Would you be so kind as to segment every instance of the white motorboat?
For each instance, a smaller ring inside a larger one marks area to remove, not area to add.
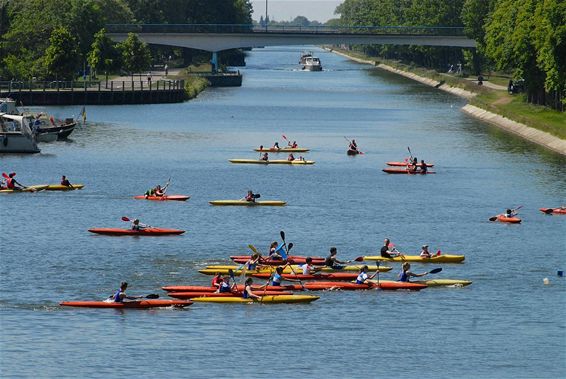
[[[38,148],[36,138],[31,128],[33,122],[31,117],[27,116],[4,114],[6,113],[0,113],[0,153],[39,153],[40,149]]]
[[[306,63],[306,59],[313,56],[312,53],[313,52],[306,52],[306,51],[301,54],[301,56],[299,62],[301,65],[305,65]]]
[[[304,70],[311,71],[322,71],[322,66],[319,58],[312,56],[310,57],[306,57],[305,59],[305,63],[303,67]]]

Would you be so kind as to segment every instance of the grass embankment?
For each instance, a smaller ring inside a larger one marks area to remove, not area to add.
[[[192,65],[187,68],[183,70],[177,75],[173,76],[169,76],[169,78],[177,80],[185,80],[185,90],[187,99],[192,99],[198,96],[198,94],[208,87],[210,83],[209,83],[207,79],[203,77],[192,75],[192,73],[203,73],[210,72],[211,68],[210,64],[201,64],[197,65]]]
[[[522,94],[510,95],[506,89],[492,89],[485,86],[478,86],[476,82],[463,77],[439,72],[418,66],[405,64],[398,61],[389,60],[378,57],[370,57],[359,52],[355,52],[334,48],[333,49],[356,58],[375,61],[377,65],[382,63],[404,71],[445,83],[450,86],[464,89],[478,94],[469,102],[471,104],[536,129],[549,133],[562,139],[566,139],[566,114],[543,106],[539,106],[527,103]],[[495,84],[506,87],[509,80],[507,75],[491,74],[483,74],[485,79]]]

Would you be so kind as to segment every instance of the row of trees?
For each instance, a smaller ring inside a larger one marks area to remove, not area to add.
[[[150,50],[134,36],[130,36],[127,41],[117,45],[107,38],[103,30],[105,24],[132,23],[251,23],[252,6],[249,0],[41,0],[0,0],[0,78],[28,79],[34,77],[43,79],[68,78],[75,76],[88,64],[94,68],[106,71],[136,71],[148,69],[153,56],[153,61],[161,61],[161,57],[175,54],[184,56],[186,63],[190,63],[195,54],[187,49],[175,49],[167,47],[150,47]]]
[[[528,101],[537,104],[545,104],[563,111],[566,98],[566,1],[562,0],[376,0],[346,0],[335,10],[340,16],[339,23],[343,25],[378,26],[388,25],[411,26],[464,26],[468,36],[475,39],[479,45],[477,49],[446,48],[440,47],[372,46],[358,47],[367,53],[393,59],[397,59],[444,71],[448,65],[460,62],[476,74],[493,69],[512,72],[515,78],[525,79]]]

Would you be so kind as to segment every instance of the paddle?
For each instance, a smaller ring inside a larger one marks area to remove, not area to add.
[[[285,250],[286,250],[287,255],[287,259],[289,255],[289,250],[294,246],[292,245],[294,244],[290,243],[288,248],[285,239],[285,233],[284,231],[280,231],[280,235],[283,241]],[[293,266],[288,264],[294,276],[295,275],[297,277],[300,284],[304,291],[305,288],[302,282],[294,270]]]
[[[171,177],[169,177],[169,178],[165,185],[162,189],[163,196],[165,196],[165,194],[171,182]]]
[[[489,221],[496,221],[498,218],[498,216],[494,216],[489,218]],[[512,212],[513,212],[522,208],[523,206],[521,205],[517,207],[513,209],[512,208]]]
[[[122,221],[127,222],[132,222],[134,221],[129,218],[125,216],[122,216],[121,219]],[[152,228],[152,226],[148,225],[140,225],[140,227],[145,228]]]
[[[438,273],[442,271],[442,268],[436,268],[431,270],[427,273],[430,274],[434,274]]]
[[[360,257],[356,257],[353,261],[358,262],[362,262],[364,261],[364,257],[362,256],[358,256]]]
[[[407,147],[408,150],[410,154],[411,162],[412,160],[413,156],[411,151],[410,148],[411,147]]]
[[[20,185],[23,189],[27,189],[29,187],[20,183],[16,180],[12,178],[11,178],[15,184],[16,184]],[[9,178],[11,177],[4,172],[3,171],[2,176],[6,179],[11,179]],[[33,188],[32,192],[38,191],[34,189]]]

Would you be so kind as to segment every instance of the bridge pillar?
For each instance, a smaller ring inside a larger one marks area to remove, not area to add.
[[[212,57],[210,62],[211,64],[211,68],[213,73],[216,73],[218,69],[218,56],[217,52],[212,52]]]

